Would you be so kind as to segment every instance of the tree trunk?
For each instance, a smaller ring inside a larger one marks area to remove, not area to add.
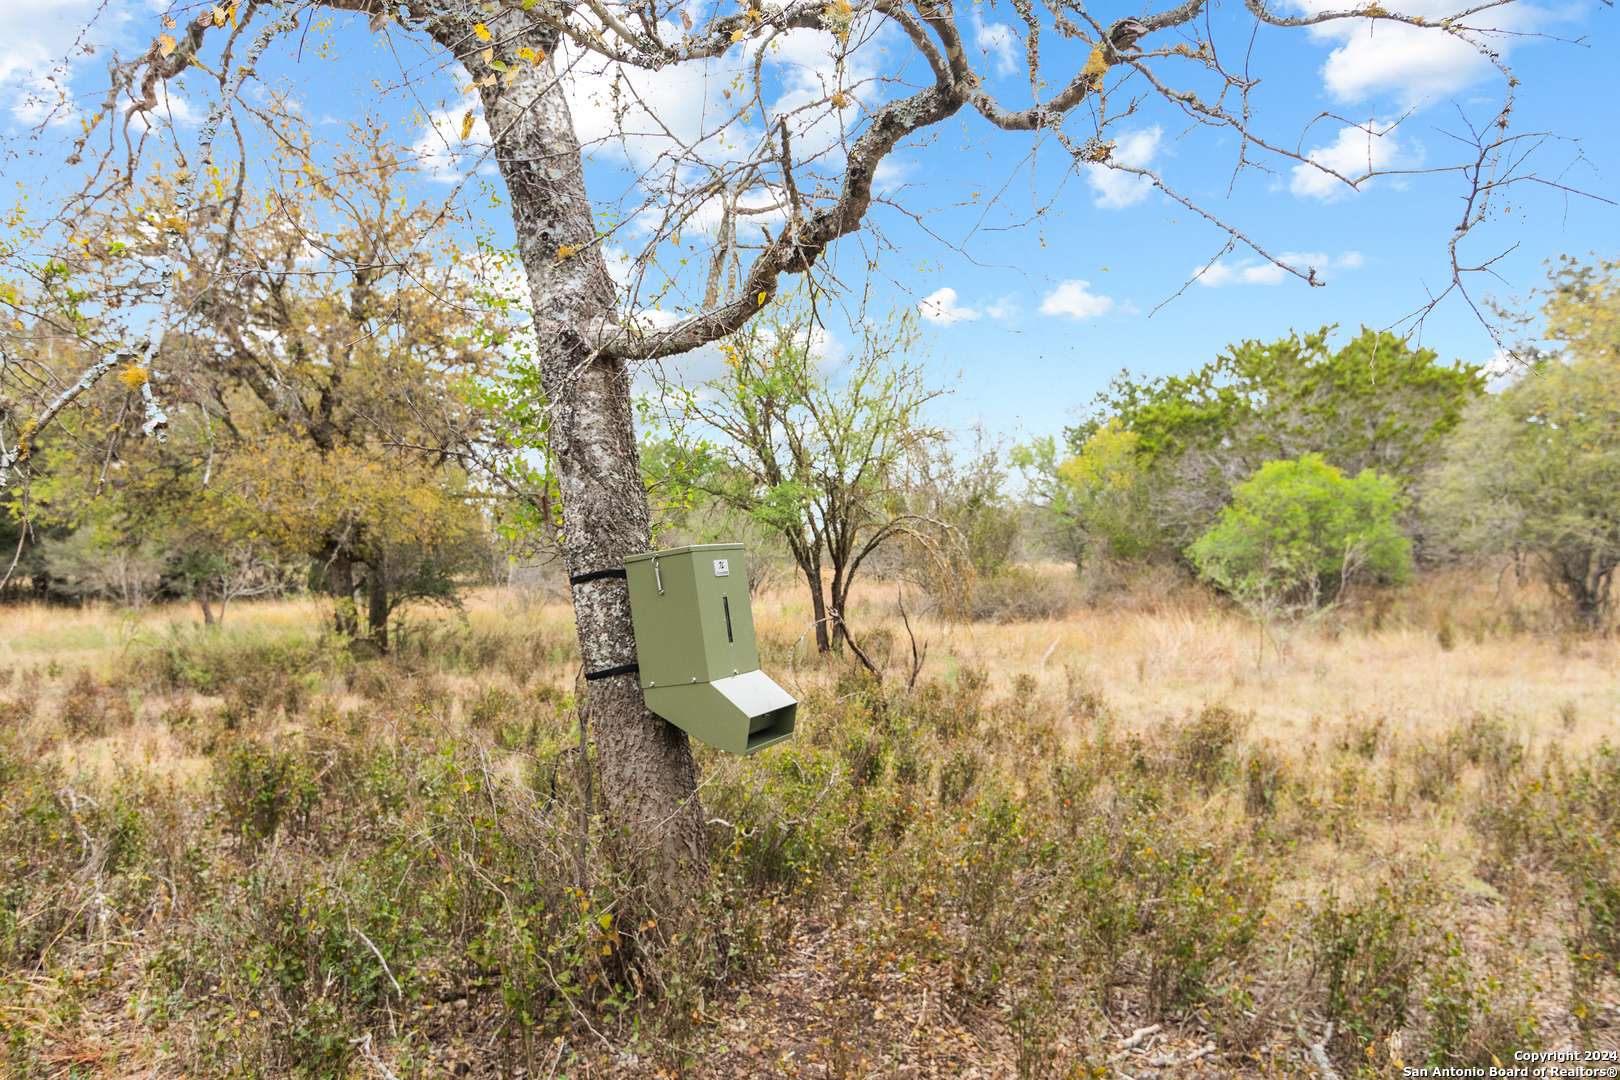
[[[352,560],[346,552],[339,550],[330,556],[327,564],[328,586],[335,602],[334,623],[336,632],[340,635],[353,638],[357,633],[357,611],[354,599],[355,590]]]
[[[204,620],[204,626],[210,628],[216,626],[219,621],[216,617],[211,605],[210,592],[210,583],[205,577],[198,587],[198,598]]]
[[[841,650],[844,643],[849,641],[849,635],[845,624],[848,584],[845,578],[845,567],[841,564],[835,563],[833,570],[833,578],[831,586],[831,615],[833,635],[833,646]]]
[[[801,568],[805,575],[811,599],[816,645],[819,653],[829,653],[831,646],[828,623],[828,613],[818,551],[810,554],[808,564],[802,564]]]
[[[547,442],[556,463],[563,510],[563,553],[570,576],[621,568],[626,556],[650,549],[650,517],[633,424],[629,375],[622,361],[591,355],[575,330],[615,312],[615,291],[602,257],[583,177],[580,149],[554,61],[556,41],[518,11],[488,17],[491,29],[509,52],[527,44],[549,58],[540,67],[525,66],[512,83],[493,79],[480,90],[497,163],[509,191],[518,246],[530,287],[542,386],[553,411]],[[608,818],[615,840],[613,859],[648,886],[654,900],[680,908],[692,897],[706,872],[703,813],[696,791],[697,771],[685,733],[646,710],[638,676],[634,671],[587,680],[586,709]],[[584,671],[587,675],[634,663],[636,656],[625,579],[605,576],[571,587]],[[463,25],[440,37],[461,58],[475,83],[490,73],[477,52],[477,38]]]
[[[386,652],[388,648],[389,592],[385,557],[380,552],[368,564],[367,590],[368,602],[367,629],[371,640],[381,652]]]

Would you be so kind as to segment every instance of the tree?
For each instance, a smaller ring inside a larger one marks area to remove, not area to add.
[[[971,444],[950,444],[941,439],[936,453],[920,456],[906,494],[921,528],[910,530],[910,542],[902,558],[923,590],[954,605],[965,599],[964,592],[975,580],[996,577],[1011,565],[1016,555],[1022,527],[1020,508],[1005,491],[1006,472],[1003,451],[981,428],[975,428]]]
[[[460,457],[477,439],[484,417],[463,389],[493,375],[495,353],[481,336],[486,313],[476,301],[463,260],[436,228],[435,211],[405,198],[406,170],[379,128],[362,128],[338,163],[346,179],[341,189],[299,168],[309,155],[299,124],[287,118],[283,181],[261,194],[246,186],[232,226],[209,215],[187,225],[175,247],[179,270],[175,301],[184,307],[155,365],[167,384],[166,441],[131,439],[154,373],[134,362],[93,394],[90,410],[63,423],[63,438],[39,448],[36,462],[52,465],[33,502],[46,517],[118,519],[133,544],[154,543],[170,553],[212,622],[214,601],[264,585],[265,561],[313,560],[336,603],[335,629],[351,637],[359,632],[362,596],[367,637],[385,650],[389,618],[405,600],[447,598],[455,575],[482,563],[476,543],[484,527]],[[151,223],[176,217],[174,175],[156,172],[110,198],[80,222],[87,238],[57,280],[61,317],[86,293],[118,306],[127,262],[157,255],[167,243]],[[229,256],[244,265],[223,279],[213,273]]]
[[[1433,350],[1415,348],[1393,334],[1365,329],[1336,351],[1330,346],[1330,327],[1302,337],[1296,334],[1272,343],[1245,341],[1190,374],[1140,381],[1121,375],[1095,402],[1100,420],[1069,430],[1070,445],[1078,452],[1110,424],[1135,439],[1135,455],[1147,472],[1153,511],[1174,549],[1182,549],[1208,527],[1237,484],[1268,462],[1314,453],[1350,475],[1374,468],[1406,488],[1436,458],[1443,438],[1458,422],[1467,403],[1483,392],[1484,378],[1479,366],[1458,362],[1442,366]]]
[[[296,6],[269,1],[209,10],[159,36],[137,62],[114,65],[111,91],[76,141],[73,160],[104,142],[85,189],[69,197],[65,218],[134,171],[145,128],[129,121],[158,115],[169,82],[194,67],[216,74],[219,95],[198,130],[197,158],[210,166],[214,139],[272,41],[295,39],[308,6],[358,13],[380,35],[399,27],[430,39],[457,61],[475,89],[509,202],[535,320],[538,370],[551,413],[547,430],[564,517],[563,549],[574,586],[576,622],[587,672],[630,671],[635,650],[624,583],[601,574],[651,542],[630,407],[626,363],[679,355],[739,330],[776,294],[782,274],[811,274],[836,241],[864,226],[884,161],[902,141],[966,111],[1005,131],[1050,133],[1080,169],[1109,168],[1151,185],[1218,228],[1227,249],[1240,243],[1302,282],[1322,284],[1314,267],[1273,255],[1144,167],[1114,158],[1114,136],[1149,100],[1240,147],[1237,168],[1279,164],[1355,188],[1385,169],[1345,172],[1255,122],[1250,76],[1225,70],[1201,0],[1104,25],[1083,9],[1022,7],[1032,101],[1010,105],[996,98],[988,71],[977,71],[954,10],[902,0],[795,0],[715,14],[700,25],[675,2],[488,3],[471,0],[323,0]],[[646,711],[634,679],[627,674],[591,680],[590,707],[609,812],[670,882],[686,881],[702,847],[702,819],[686,737]],[[1256,24],[1301,32],[1340,20],[1391,24],[1455,39],[1475,49],[1501,71],[1505,96],[1451,165],[1430,166],[1462,177],[1469,195],[1465,217],[1448,234],[1452,278],[1439,296],[1465,290],[1471,269],[1458,259],[1458,245],[1487,214],[1495,195],[1536,177],[1522,166],[1521,134],[1508,131],[1515,81],[1490,44],[1500,31],[1461,16],[1443,21],[1377,6],[1291,15],[1251,0],[1245,6]],[[623,312],[602,251],[614,230],[598,230],[567,92],[576,80],[595,82],[610,99],[616,136],[629,139],[625,123],[665,134],[650,162],[638,162],[619,223],[652,223],[629,277],[630,312]],[[0,484],[26,460],[30,441],[101,377],[133,356],[149,369],[160,353],[172,311],[173,262],[156,258],[145,268],[146,297],[156,315],[102,346],[80,378],[31,385],[0,431]],[[730,62],[740,99],[715,132],[706,119],[694,133],[664,123],[649,75]],[[765,93],[766,46],[789,33],[825,34],[831,71],[810,99]],[[654,301],[679,285],[691,299],[676,319],[658,324],[634,311],[648,268],[689,264],[681,245],[704,217],[718,222],[689,276],[654,283]],[[242,199],[227,186],[200,195],[190,172],[177,200],[178,222],[207,211],[230,219]],[[881,66],[895,75],[860,76],[850,57],[885,27],[910,56]],[[146,430],[161,434],[167,417],[155,392],[143,397]],[[1344,128],[1372,143],[1390,129],[1370,124]],[[470,110],[459,122],[463,142],[476,125]],[[1084,117],[1087,132],[1063,130],[1070,117]],[[1162,44],[1169,30],[1193,39]]]
[[[1136,560],[1161,549],[1160,527],[1153,517],[1147,466],[1138,452],[1139,437],[1115,418],[1093,429],[1074,454],[1060,460],[1055,439],[1045,436],[1020,449],[1016,459],[1030,479],[1031,493],[1041,507],[1057,545],[1079,570],[1094,556]]]
[[[1549,286],[1545,293],[1542,313],[1546,324],[1546,339],[1557,347],[1583,358],[1620,363],[1620,259],[1605,259],[1594,255],[1585,261],[1572,256],[1563,256],[1549,269]]]
[[[1347,585],[1362,577],[1393,585],[1404,580],[1411,568],[1410,543],[1395,523],[1399,504],[1398,486],[1392,478],[1367,468],[1352,478],[1313,453],[1299,459],[1271,461],[1234,489],[1232,503],[1222,510],[1217,523],[1190,547],[1188,555],[1202,576],[1264,621],[1317,611],[1338,601]]]
[[[819,336],[807,315],[785,306],[722,344],[727,372],[684,399],[686,411],[699,428],[682,427],[692,486],[753,517],[781,534],[807,584],[817,646],[823,652],[848,641],[865,661],[849,630],[848,593],[868,556],[919,521],[896,490],[905,472],[944,437],[922,418],[923,407],[938,394],[926,387],[920,368],[901,359],[915,342],[915,316],[906,312],[882,326],[865,325],[858,354],[839,368],[818,349]]]
[[[161,582],[165,559],[162,550],[150,540],[140,540],[122,532],[112,520],[85,521],[68,536],[45,551],[44,559],[59,592],[75,598],[108,600],[127,608],[140,609],[155,597]]]
[[[363,127],[354,132],[354,149],[338,157],[342,188],[302,170],[309,152],[290,122],[284,182],[239,207],[234,231],[206,220],[187,230],[181,242],[183,277],[176,300],[192,314],[181,319],[163,356],[163,368],[185,384],[187,398],[221,451],[207,504],[230,536],[269,540],[278,551],[315,560],[337,605],[335,628],[351,637],[358,632],[356,593],[364,595],[367,635],[385,649],[390,614],[414,594],[402,564],[462,550],[479,527],[456,456],[482,421],[458,387],[493,374],[492,355],[474,335],[481,312],[454,247],[434,231],[435,208],[406,199],[404,164],[379,128]],[[173,213],[173,183],[161,173],[112,203],[100,224],[102,236],[139,236],[141,222]],[[88,245],[84,256],[93,275],[99,260],[116,264],[131,252]],[[211,274],[230,255],[248,267],[223,279]],[[426,592],[442,597],[448,578]]]
[[[481,520],[460,471],[400,457],[365,442],[324,447],[274,432],[262,436],[251,449],[230,455],[222,462],[209,506],[228,534],[268,543],[276,551],[309,558],[337,602],[336,629],[354,635],[359,615],[356,593],[364,597],[367,638],[380,649],[388,648],[388,625],[397,608],[411,600],[452,600],[457,577],[482,570]],[[364,566],[364,580],[355,581],[354,566]]]
[[[1600,626],[1613,609],[1613,581],[1620,558],[1620,354],[1615,327],[1620,326],[1620,261],[1598,261],[1585,266],[1565,262],[1555,269],[1544,306],[1548,340],[1559,344],[1560,352],[1544,358],[1504,391],[1475,403],[1447,444],[1445,456],[1425,484],[1424,509],[1433,531],[1460,553],[1479,555],[1524,554],[1535,560],[1549,586],[1567,601],[1576,619],[1587,628]]]

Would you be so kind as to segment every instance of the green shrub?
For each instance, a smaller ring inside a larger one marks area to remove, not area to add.
[[[0,747],[0,972],[16,968],[32,969],[46,963],[50,950],[112,932],[122,912],[151,901],[151,882],[136,873],[147,839],[139,807],[123,790],[100,791],[94,797],[79,791],[53,766],[22,761]]]
[[[1403,870],[1376,884],[1371,891],[1349,901],[1330,891],[1308,920],[1311,955],[1311,979],[1323,992],[1322,1010],[1325,1017],[1337,1025],[1336,1047],[1344,1060],[1355,1060],[1367,1045],[1402,1028],[1406,1024],[1419,978],[1435,952],[1431,920],[1437,896],[1431,879],[1424,870]]]
[[[1448,1066],[1490,1066],[1496,1061],[1512,1061],[1515,1049],[1535,1049],[1542,1044],[1530,996],[1534,984],[1514,986],[1508,983],[1515,973],[1514,961],[1522,962],[1523,944],[1516,938],[1509,943],[1505,955],[1492,955],[1479,965],[1470,958],[1471,950],[1454,931],[1444,932],[1439,957],[1430,967],[1422,1001],[1427,1018],[1423,1034],[1425,1064],[1433,1068]]]
[[[1366,469],[1351,479],[1312,453],[1296,460],[1270,461],[1234,489],[1232,503],[1223,510],[1216,524],[1188,548],[1188,555],[1203,577],[1254,611],[1269,615],[1310,612],[1336,600],[1351,581],[1364,578],[1386,583],[1403,582],[1411,568],[1411,545],[1395,521],[1401,506],[1396,480]]]
[[[1249,718],[1222,704],[1211,704],[1204,707],[1198,714],[1175,731],[1173,738],[1173,754],[1176,766],[1186,776],[1206,788],[1211,787],[1230,767],[1232,750],[1248,723]]]
[[[247,740],[232,747],[215,766],[222,810],[230,832],[244,842],[255,846],[268,840],[285,821],[293,820],[305,824],[319,797],[314,775],[298,752],[277,749]]]
[[[134,718],[125,690],[116,683],[104,686],[87,670],[81,669],[66,689],[61,709],[61,722],[67,733],[76,737],[100,737],[115,728],[127,726]]]

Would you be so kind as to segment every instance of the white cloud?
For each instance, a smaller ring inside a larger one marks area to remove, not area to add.
[[[462,178],[467,167],[482,157],[486,169],[493,165],[489,152],[491,136],[478,97],[469,93],[452,107],[433,111],[430,115],[427,128],[412,145],[411,151],[428,178],[445,183],[454,183]],[[471,125],[464,139],[461,132],[471,112]]]
[[[1217,288],[1238,285],[1261,285],[1268,286],[1282,284],[1292,276],[1275,263],[1253,258],[1236,260],[1220,260],[1196,272],[1196,280],[1204,287]],[[1349,270],[1359,268],[1364,262],[1362,255],[1355,251],[1348,251],[1336,256],[1318,252],[1283,252],[1278,257],[1281,261],[1304,272],[1314,269],[1319,273],[1335,269]]]
[[[1497,348],[1490,359],[1484,362],[1482,366],[1486,381],[1486,390],[1491,393],[1499,393],[1516,383],[1531,370],[1531,364],[1529,360],[1503,348]]]
[[[849,131],[863,113],[873,107],[880,60],[873,42],[862,43],[862,33],[857,29],[850,38],[857,43],[840,65],[838,55],[843,45],[828,30],[798,29],[776,35],[765,54],[766,64],[774,69],[783,91],[770,105],[772,117],[786,117],[792,130],[793,156],[797,163],[813,162],[837,168],[844,159],[845,141]],[[848,99],[842,109],[829,104],[826,100],[841,91]]]
[[[953,287],[942,287],[920,301],[917,306],[924,320],[941,325],[949,325],[960,322],[977,320],[986,317],[994,320],[1005,321],[1016,318],[1020,312],[1016,299],[1009,296],[1002,297],[981,306],[972,306],[959,303],[959,295]]]
[[[746,136],[739,125],[722,123],[735,110],[722,93],[743,70],[745,59],[737,49],[716,61],[671,65],[656,72],[603,63],[593,56],[581,58],[573,46],[559,51],[559,66],[569,71],[564,86],[575,128],[587,157],[621,158],[636,170],[646,170],[682,145],[703,148],[699,151],[717,155],[727,142],[739,144]]]
[[[1000,321],[1005,321],[1016,319],[1020,313],[1020,308],[1015,298],[1008,296],[1004,296],[989,304],[984,307],[984,313],[990,318]]]
[[[998,22],[985,22],[976,10],[973,15],[976,45],[990,60],[997,75],[1009,75],[1019,68],[1017,52],[1018,40],[1011,26]]]
[[[0,39],[6,43],[0,50],[0,97],[16,119],[24,123],[66,123],[80,115],[68,96],[68,83],[77,64],[120,39],[136,13],[120,5],[104,5],[102,0],[5,0],[0,3]]]
[[[1086,164],[1084,168],[1087,182],[1096,193],[1095,205],[1102,208],[1117,209],[1128,207],[1142,201],[1154,187],[1152,181],[1145,177],[1111,168],[1104,164]],[[1157,125],[1149,128],[1124,133],[1116,140],[1110,161],[1137,168],[1149,168],[1157,155],[1162,139],[1162,128]]]
[[[1201,286],[1216,288],[1240,284],[1258,284],[1269,285],[1280,284],[1284,276],[1283,271],[1272,263],[1253,261],[1236,262],[1221,260],[1199,271],[1196,279]]]
[[[1069,279],[1062,282],[1043,299],[1040,310],[1042,314],[1080,320],[1104,315],[1114,308],[1115,303],[1112,298],[1091,293],[1087,281],[1079,279]]]
[[[1396,165],[1402,160],[1404,148],[1389,125],[1371,120],[1366,126],[1343,126],[1332,143],[1310,150],[1306,157],[1321,168],[1302,162],[1291,169],[1290,191],[1295,195],[1329,201],[1357,191],[1324,168],[1352,180],[1359,180],[1371,172]]]
[[[942,325],[950,325],[960,322],[977,320],[982,317],[982,312],[974,308],[961,306],[957,303],[958,295],[955,289],[947,286],[939,289],[921,300],[918,305],[921,316],[927,321]]]
[[[1425,104],[1454,93],[1494,74],[1496,69],[1473,43],[1481,43],[1500,54],[1506,54],[1514,39],[1497,34],[1449,32],[1438,26],[1420,27],[1383,20],[1344,19],[1325,22],[1312,28],[1313,37],[1337,43],[1322,66],[1323,84],[1336,99],[1353,102],[1388,94],[1405,106]],[[1529,4],[1514,3],[1468,16],[1462,23],[1479,29],[1521,33],[1533,29],[1551,17],[1549,12]],[[1454,0],[1402,0],[1401,13],[1422,17],[1436,24],[1475,5]],[[1343,6],[1336,0],[1300,0],[1298,7],[1311,14]]]
[[[629,283],[635,268],[634,260],[628,251],[618,245],[606,244],[603,248],[603,258],[610,276],[618,286],[623,287]]]
[[[906,182],[907,178],[915,172],[916,166],[914,162],[886,156],[880,160],[874,172],[873,185],[874,192],[881,195],[891,195],[898,191]]]
[[[171,122],[181,127],[192,127],[199,121],[188,101],[181,93],[171,93],[171,84],[166,82],[159,85],[156,95],[157,104],[154,109],[135,114],[139,123],[148,128],[161,128]]]
[[[824,368],[835,368],[844,364],[848,358],[848,351],[843,341],[835,334],[820,325],[811,326],[808,346],[810,355],[818,365]]]

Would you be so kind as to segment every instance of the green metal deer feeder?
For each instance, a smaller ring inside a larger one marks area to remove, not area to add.
[[[792,736],[798,702],[761,670],[752,616],[744,552],[740,543],[694,545],[630,556],[625,563],[641,685],[649,709],[701,741],[733,753],[750,754]]]

